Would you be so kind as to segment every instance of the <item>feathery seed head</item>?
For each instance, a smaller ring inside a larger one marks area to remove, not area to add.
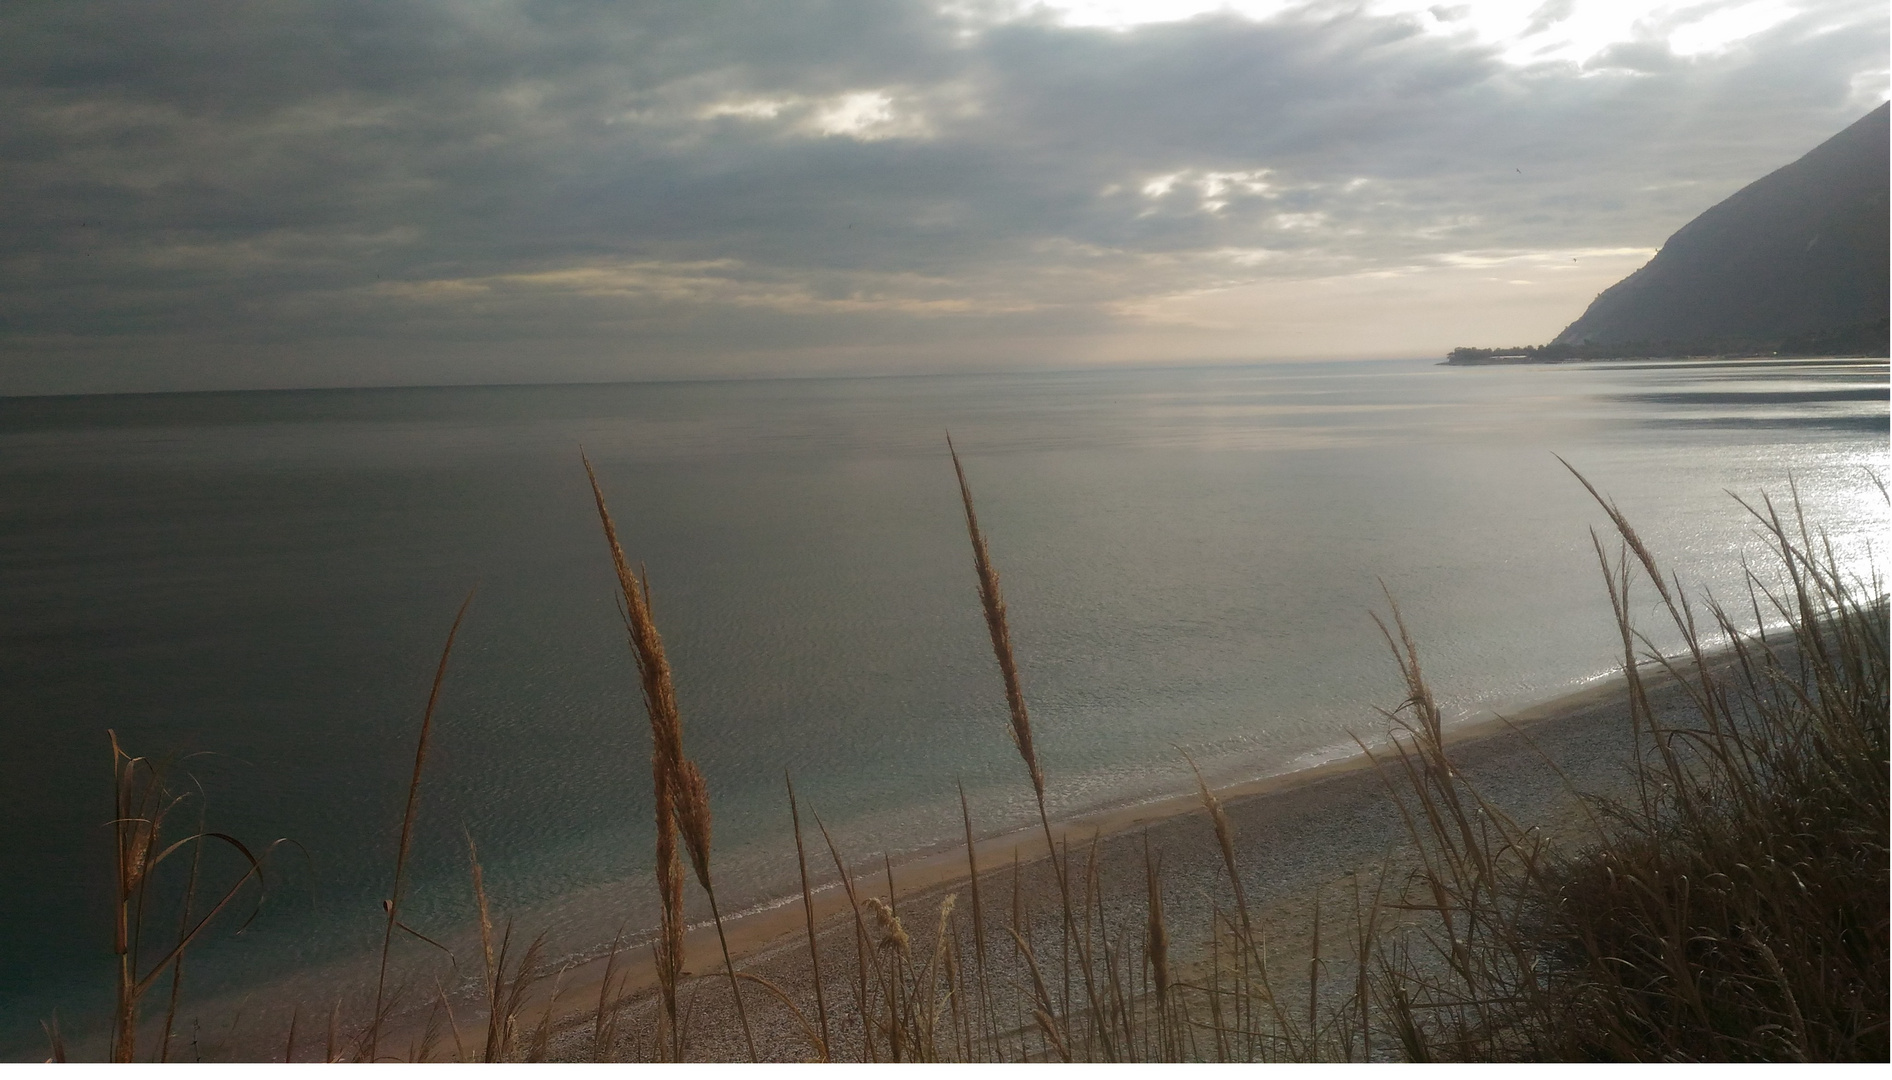
[[[878,947],[882,949],[892,949],[902,956],[908,955],[910,948],[910,937],[891,908],[876,897],[871,897],[865,902],[873,914],[882,936]]]
[[[684,776],[680,719],[670,669],[650,610],[648,582],[633,571],[624,553],[592,464],[581,454],[624,603],[623,614],[644,697],[652,735],[652,771],[656,826],[656,872],[661,908],[661,933],[653,948],[666,1013],[674,1032],[676,1020],[676,986],[682,963],[685,922],[682,905],[682,867],[676,844],[680,802],[689,802],[689,782]],[[700,878],[707,875],[709,824],[706,803],[700,822],[685,821],[686,841],[691,844],[693,860],[697,857],[697,840],[701,840]]]
[[[711,887],[709,868],[712,826],[706,781],[694,761],[683,759],[679,766],[673,791],[678,823],[700,885],[708,892]]]
[[[962,498],[970,540],[973,548],[979,595],[1006,693],[1013,740],[1026,766],[1037,797],[1042,803],[1044,796],[1044,777],[1035,754],[1030,723],[1015,660],[998,573],[992,563],[986,541],[979,526],[967,480],[949,435],[947,440]]]

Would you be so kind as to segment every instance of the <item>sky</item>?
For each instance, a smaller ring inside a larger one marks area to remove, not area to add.
[[[1884,0],[1742,0],[1629,4],[1580,0],[1354,0],[657,0],[63,1],[0,7],[0,394],[878,373],[1437,355],[1454,346],[1545,342],[1697,213],[1827,138],[1887,98],[1889,30]]]

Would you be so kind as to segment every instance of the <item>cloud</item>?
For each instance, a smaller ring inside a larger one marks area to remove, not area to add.
[[[1593,4],[1541,4],[1502,24],[1477,4],[1207,4],[1162,21],[1025,4],[847,0],[790,4],[546,2],[193,4],[140,1],[8,6],[0,30],[0,390],[586,377],[825,368],[978,363],[1330,354],[1314,328],[1284,334],[1229,313],[1167,338],[1174,298],[1247,290],[1301,296],[1315,283],[1359,279],[1358,311],[1331,310],[1330,341],[1431,349],[1440,331],[1400,333],[1413,308],[1385,290],[1417,298],[1490,252],[1649,250],[1704,207],[1809,148],[1884,97],[1885,10],[1855,1],[1694,3],[1601,32]],[[1587,280],[1532,304],[1547,338],[1596,291]],[[1484,341],[1516,324],[1466,310],[1458,341]]]

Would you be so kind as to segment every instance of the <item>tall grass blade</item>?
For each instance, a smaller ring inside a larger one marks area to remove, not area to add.
[[[1050,862],[1060,891],[1066,949],[1078,932],[1068,876],[1067,860],[1061,860],[1048,819],[1044,775],[1035,752],[1030,722],[1010,638],[1009,627],[998,575],[979,524],[969,486],[949,433],[946,440],[960,491],[973,553],[981,604],[1006,696],[1013,740],[1031,780]],[[1100,1003],[1089,958],[1089,941],[1079,942],[1078,960],[1094,1025],[1102,1029]],[[1068,986],[1058,1015],[1066,1027],[1060,1044],[1068,1048],[1071,1042]],[[1068,960],[1063,966],[1068,979]]]
[[[422,720],[400,833],[392,894],[386,905],[387,915],[381,952],[371,1024],[367,1040],[367,1059],[371,1062],[377,1060],[380,1034],[383,1018],[387,968],[402,895],[406,868],[418,806],[418,795],[427,754],[434,716],[455,638],[475,593],[470,591],[453,620],[439,661]]]
[[[795,842],[809,953],[809,960],[819,1026],[819,1041],[823,1061],[831,1061],[832,1040],[822,981],[819,952],[804,846],[797,802],[791,778],[785,769],[784,776],[791,808],[791,818]]]

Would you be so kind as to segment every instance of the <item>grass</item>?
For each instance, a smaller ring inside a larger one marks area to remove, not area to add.
[[[1439,710],[1403,623],[1387,635],[1410,692],[1398,715],[1405,738],[1387,769],[1422,865],[1406,891],[1405,905],[1428,919],[1380,945],[1376,955],[1379,1002],[1409,1059],[1857,1061],[1887,1056],[1887,611],[1879,582],[1848,581],[1826,542],[1768,502],[1749,509],[1774,547],[1775,575],[1749,574],[1748,623],[1715,603],[1697,612],[1616,508],[1599,496],[1617,531],[1615,552],[1595,540],[1622,642],[1630,717],[1636,737],[1633,798],[1592,801],[1592,824],[1578,845],[1557,845],[1506,816],[1456,774],[1439,730]],[[1686,647],[1680,657],[1665,657],[1632,622],[1632,591],[1649,588]],[[1651,706],[1650,676],[1658,672],[1683,689],[1687,708],[1671,720]],[[1715,637],[1729,641],[1728,652],[1710,651]]]
[[[845,900],[837,920],[821,919],[809,873],[801,802],[784,776],[804,914],[806,965],[774,980],[735,965],[715,896],[710,789],[684,748],[681,714],[652,608],[649,576],[625,557],[597,475],[584,462],[613,567],[650,729],[659,925],[649,947],[651,988],[633,983],[621,933],[610,949],[588,1023],[555,1029],[564,971],[547,968],[543,935],[520,949],[510,920],[496,931],[476,850],[467,838],[481,952],[478,999],[486,1030],[464,1034],[445,982],[427,1000],[386,986],[395,929],[434,944],[399,920],[404,872],[448,638],[416,747],[372,1010],[353,1026],[331,1009],[323,1060],[542,1060],[553,1053],[590,1060],[700,1060],[739,1054],[842,1061],[1682,1060],[1884,1060],[1888,1053],[1887,612],[1882,583],[1847,579],[1831,547],[1797,515],[1765,500],[1748,508],[1771,547],[1773,566],[1753,569],[1741,610],[1691,601],[1613,504],[1590,487],[1612,524],[1593,540],[1616,618],[1635,753],[1625,797],[1587,799],[1582,827],[1556,834],[1508,814],[1458,767],[1414,638],[1392,600],[1382,629],[1407,693],[1383,718],[1392,741],[1370,755],[1407,841],[1380,868],[1286,920],[1251,907],[1257,868],[1242,864],[1231,818],[1198,771],[1198,793],[1222,863],[1207,925],[1172,927],[1162,851],[1144,834],[1137,859],[1106,859],[1096,841],[1076,851],[1054,830],[999,579],[962,464],[948,441],[973,555],[975,581],[1018,754],[1034,798],[1044,845],[1037,861],[981,866],[972,809],[960,790],[967,871],[956,893],[901,898],[889,863],[863,875],[812,815]],[[114,745],[120,958],[111,1057],[138,1058],[142,1000],[168,972],[171,992],[151,1059],[168,1054],[187,949],[265,868],[234,838],[200,829],[168,844],[160,836],[176,805],[158,768]],[[685,854],[716,926],[720,971],[686,971]],[[146,925],[172,909],[148,901],[157,866],[188,849],[192,866],[171,894],[177,929],[164,947],[145,947]],[[241,854],[240,875],[200,908],[201,858],[210,841]],[[1647,593],[1682,651],[1665,655],[1633,620]],[[47,1026],[51,1055],[66,1056],[56,1017]],[[284,1059],[296,1055],[298,1014],[292,1014]]]
[[[116,975],[109,1059],[119,1063],[136,1061],[143,999],[169,974],[170,990],[153,1060],[168,1061],[175,1032],[186,952],[253,882],[261,889],[265,860],[284,840],[264,848],[260,856],[233,836],[199,828],[173,841],[166,832],[170,819],[189,799],[168,787],[165,765],[144,757],[134,757],[121,749],[114,731],[111,735],[114,803],[114,950]],[[206,846],[212,841],[241,857],[240,871],[203,909],[198,906],[204,883],[203,865]],[[188,850],[190,866],[182,886],[166,890],[158,880],[167,861]],[[152,944],[146,940],[159,932],[150,925],[161,920],[167,906],[176,909],[176,933],[166,943]],[[56,1016],[46,1027],[52,1059],[65,1060],[66,1053]]]

